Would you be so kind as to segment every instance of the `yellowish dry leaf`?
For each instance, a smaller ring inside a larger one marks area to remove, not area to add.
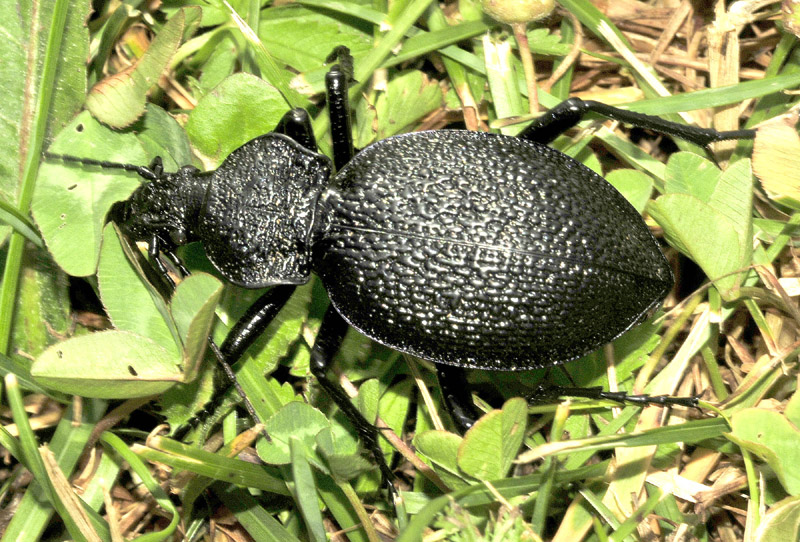
[[[766,191],[779,202],[800,210],[800,143],[800,139],[794,127],[798,118],[796,113],[781,117],[758,128],[754,143],[753,160],[753,169]]]

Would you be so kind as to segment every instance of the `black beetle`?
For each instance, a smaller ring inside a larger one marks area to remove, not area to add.
[[[719,132],[685,126],[592,102],[570,99],[538,119],[517,138],[478,132],[444,130],[405,134],[379,141],[353,156],[345,74],[335,65],[326,79],[334,143],[334,165],[317,151],[306,112],[297,109],[286,115],[275,132],[254,139],[234,151],[216,171],[203,173],[190,166],[165,174],[158,162],[151,168],[82,161],[135,170],[148,181],[112,210],[112,217],[130,239],[148,241],[154,261],[163,270],[157,256],[187,242],[202,241],[209,258],[229,281],[248,288],[272,287],[235,326],[220,350],[229,363],[239,357],[273,318],[297,285],[307,281],[313,269],[322,279],[335,309],[327,312],[312,352],[312,373],[353,422],[388,480],[392,477],[378,446],[375,429],[357,412],[342,389],[325,374],[349,324],[376,341],[436,363],[444,396],[456,424],[464,430],[477,417],[461,369],[468,368],[515,371],[556,365],[580,357],[624,333],[659,305],[674,283],[670,267],[640,215],[611,185],[584,165],[545,145],[590,111],[704,144],[724,139],[753,137],[754,131]]]

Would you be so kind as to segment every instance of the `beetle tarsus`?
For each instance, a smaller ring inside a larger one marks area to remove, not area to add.
[[[344,73],[346,81],[349,84],[356,82],[354,78],[354,59],[350,52],[349,48],[345,46],[337,46],[326,58],[326,63],[337,62],[338,66],[332,66],[331,69],[341,70]]]
[[[691,408],[699,408],[699,399],[693,396],[689,397],[680,397],[665,395],[654,395],[642,394],[630,395],[623,391],[612,392],[604,390],[600,387],[594,387],[582,388],[540,385],[529,396],[529,403],[539,403],[546,399],[556,399],[560,397],[579,397],[598,400],[608,400],[623,404],[627,403],[639,405],[677,406]]]

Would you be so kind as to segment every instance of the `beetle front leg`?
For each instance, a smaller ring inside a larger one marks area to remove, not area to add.
[[[352,403],[349,397],[341,387],[327,376],[327,371],[334,355],[339,348],[349,326],[332,306],[326,312],[311,353],[310,369],[322,388],[354,426],[362,442],[372,455],[381,472],[382,483],[389,489],[390,496],[394,497],[393,474],[386,462],[378,440],[378,432],[374,425],[365,419],[361,413]]]

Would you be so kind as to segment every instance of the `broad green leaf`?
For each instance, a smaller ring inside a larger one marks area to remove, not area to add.
[[[55,342],[68,333],[72,324],[68,279],[44,250],[29,245],[23,253],[23,261],[17,293],[12,332],[12,348],[9,352],[17,352],[13,356],[26,367],[29,365],[29,356],[36,357],[49,345]],[[19,354],[25,355],[28,359],[23,360]]]
[[[186,381],[192,381],[197,374],[205,351],[209,335],[215,316],[215,310],[222,292],[223,286],[219,280],[207,273],[195,273],[182,281],[177,287],[170,304],[171,313],[174,319],[183,343],[183,361]]]
[[[740,239],[736,232],[736,226],[708,205],[693,196],[682,194],[668,194],[657,199],[648,209],[650,213],[664,229],[664,233],[669,243],[694,260],[715,283],[725,297],[731,295],[737,281],[736,276],[723,276],[741,267],[741,252]]]
[[[527,424],[527,402],[521,398],[514,398],[507,401],[501,410],[495,410],[488,413],[476,422],[474,426],[466,433],[458,451],[458,465],[461,470],[470,475],[481,480],[493,480],[505,477],[521,446]]]
[[[367,52],[372,46],[371,36],[363,31],[363,27],[354,18],[349,25],[347,17],[332,17],[329,10],[312,10],[296,5],[288,5],[275,9],[267,10],[261,19],[258,30],[259,38],[273,57],[301,72],[317,69],[322,66],[335,47],[343,45],[349,48],[354,57]],[[353,8],[358,10],[359,4],[354,3]]]
[[[54,259],[69,275],[86,276],[95,273],[105,216],[113,203],[127,198],[141,183],[137,175],[117,170],[105,170],[49,159],[41,164],[32,204],[33,216]],[[135,136],[130,133],[116,133],[92,119],[88,112],[83,112],[58,135],[48,152],[94,159],[137,164],[147,164],[147,157]]]
[[[736,297],[738,287],[745,274],[735,272],[745,269],[750,263],[752,251],[752,177],[749,160],[742,160],[731,165],[725,172],[721,172],[710,162],[701,157],[688,153],[678,153],[672,157],[667,165],[665,187],[667,193],[648,206],[648,211],[660,223],[669,242],[695,261],[715,284],[725,299]]]
[[[716,188],[708,200],[709,205],[731,221],[740,239],[740,255],[742,266],[749,264],[752,251],[752,220],[753,180],[750,160],[739,160],[731,165],[721,174]]]
[[[384,422],[398,435],[402,434],[405,422],[408,414],[412,392],[413,381],[409,379],[389,387],[380,399],[379,406],[379,413]],[[379,441],[385,453],[390,454],[394,453],[394,448],[384,439],[380,439]],[[391,461],[391,455],[386,459]]]
[[[324,414],[318,410],[305,403],[294,401],[284,406],[265,423],[265,427],[272,440],[271,442],[259,441],[257,447],[259,455],[263,461],[269,464],[280,465],[290,463],[291,459],[289,441],[292,437],[303,443],[308,455],[312,456],[316,441],[316,435],[330,425]]]
[[[606,180],[620,192],[634,207],[638,212],[642,213],[652,192],[653,186],[653,181],[651,177],[641,171],[630,169],[620,169],[612,171],[606,175]]]
[[[735,442],[764,459],[776,473],[785,490],[792,496],[800,496],[800,429],[780,413],[764,409],[754,408],[747,408],[733,414],[731,421],[732,431],[729,436]]]
[[[365,99],[357,101],[354,113],[355,115],[354,144],[359,148],[363,148],[377,140],[377,112],[375,107]]]
[[[100,398],[123,398],[148,396],[160,393],[184,378],[175,355],[149,339],[132,333],[120,331],[104,331],[72,338],[52,346],[43,352],[35,361],[30,373],[42,384],[65,393]]]
[[[319,432],[316,437],[317,451],[331,477],[338,482],[348,481],[374,468],[373,464],[360,454],[358,440],[340,424],[331,424],[331,426]]]
[[[362,148],[373,142],[400,133],[406,132],[426,115],[441,106],[443,99],[438,83],[428,80],[422,71],[412,70],[399,75],[389,81],[385,92],[379,94],[373,105],[364,100],[359,101],[356,110],[358,120],[356,138],[356,145]]]
[[[670,157],[665,172],[665,193],[679,193],[693,195],[702,201],[707,203],[716,187],[720,176],[720,170],[716,165],[702,156],[689,152],[679,152]]]
[[[789,421],[796,426],[800,427],[800,393],[795,392],[790,399],[786,405],[784,412],[784,414]]]
[[[238,56],[237,45],[230,35],[226,33],[206,46],[212,47],[209,57],[203,65],[203,69],[197,84],[198,90],[195,95],[199,98],[201,98],[221,83],[225,79],[233,74],[235,69]]]
[[[286,103],[280,93],[268,83],[249,74],[239,73],[227,78],[212,91],[205,95],[191,112],[186,126],[186,130],[195,148],[206,157],[213,168],[219,165],[227,155],[251,139],[272,131],[287,110]]]
[[[97,119],[114,128],[127,127],[136,121],[145,111],[145,99],[147,93],[164,71],[177,50],[183,35],[186,18],[185,10],[180,10],[163,26],[143,56],[127,69],[112,75],[101,81],[91,90],[86,98],[86,107]],[[199,7],[185,8],[194,11]]]
[[[184,166],[193,164],[193,153],[186,132],[173,116],[163,109],[153,104],[147,104],[146,113],[132,128],[148,157],[161,157],[166,171],[175,171]],[[149,162],[145,162],[140,165],[149,165]]]
[[[164,416],[166,423],[172,428],[181,427],[197,415],[202,416],[201,412],[208,403],[213,399],[215,391],[214,383],[217,365],[216,360],[206,355],[204,362],[198,365],[199,374],[190,380],[172,386],[159,396],[158,401],[160,409],[160,414]]]
[[[561,43],[561,36],[557,33],[551,33],[548,28],[531,28],[527,31],[527,35],[531,51],[538,54],[557,56],[564,56],[568,54],[571,48],[570,43]]]
[[[369,379],[361,384],[359,388],[357,400],[357,406],[364,418],[374,424],[378,412],[378,405],[380,397],[380,382],[376,379]]]
[[[784,542],[792,540],[800,540],[800,497],[794,496],[782,500],[776,503],[769,509],[759,525],[753,538],[754,542]]]
[[[469,485],[464,479],[464,473],[458,468],[458,451],[463,441],[462,437],[450,432],[438,430],[432,430],[417,434],[414,438],[414,445],[418,452],[428,459],[437,473],[450,488],[459,489]]]
[[[173,352],[176,359],[180,356],[179,347],[176,343],[176,336],[170,330],[170,326],[165,318],[169,318],[169,312],[163,298],[143,280],[132,259],[127,257],[122,245],[125,241],[121,238],[118,229],[110,222],[104,229],[104,236],[97,270],[98,286],[101,300],[112,323],[118,330],[131,332],[148,338],[168,351]]]

